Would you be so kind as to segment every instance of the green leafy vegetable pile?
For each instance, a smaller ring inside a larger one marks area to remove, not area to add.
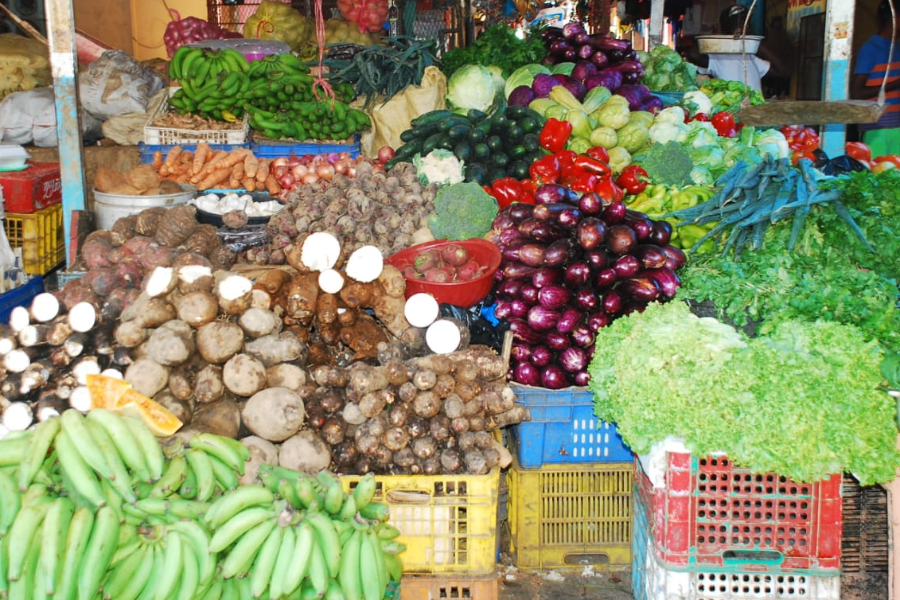
[[[482,237],[490,231],[494,219],[498,212],[498,202],[478,184],[473,182],[466,182],[442,186],[437,192],[434,202],[434,214],[429,218],[428,225],[436,239],[463,240]]]
[[[598,418],[616,422],[623,439],[638,453],[648,453],[652,444],[671,435],[683,437],[688,448],[699,456],[721,451],[738,464],[757,472],[775,472],[800,481],[817,481],[837,472],[853,472],[863,485],[893,480],[900,458],[896,448],[896,402],[882,389],[879,368],[882,356],[879,346],[855,327],[827,321],[788,320],[779,324],[767,335],[751,339],[713,318],[697,318],[681,300],[663,304],[651,304],[646,310],[615,321],[599,334],[589,369]]]
[[[540,35],[540,27],[533,27],[525,39],[518,38],[513,29],[504,24],[494,24],[486,29],[471,45],[450,50],[442,58],[442,70],[448,78],[458,69],[465,65],[476,64],[484,66],[498,66],[505,78],[518,68],[528,64],[539,63],[547,56],[548,51]]]

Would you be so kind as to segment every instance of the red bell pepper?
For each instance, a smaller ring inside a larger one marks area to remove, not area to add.
[[[845,145],[845,153],[850,157],[861,162],[867,163],[872,161],[871,149],[863,142],[847,142]]]
[[[611,170],[607,163],[583,154],[576,157],[572,165],[574,169],[602,177],[607,177],[611,174]]]
[[[647,188],[649,178],[647,172],[640,165],[628,165],[620,174],[615,183],[620,187],[624,189],[626,193],[634,195],[639,194]]]
[[[567,186],[572,190],[585,193],[593,192],[599,183],[601,178],[597,175],[584,172],[576,175],[567,182]]]
[[[560,162],[556,155],[551,154],[542,157],[533,162],[529,168],[529,174],[531,179],[537,186],[549,183],[556,183],[560,176]]]
[[[624,197],[624,190],[614,182],[610,176],[605,178],[601,178],[595,186],[593,191],[599,195],[601,199],[607,202],[615,202],[622,201]]]
[[[561,120],[551,117],[546,122],[539,136],[539,142],[540,146],[554,154],[563,150],[572,132],[573,127],[570,122]]]
[[[514,202],[519,202],[524,195],[523,186],[518,180],[512,177],[506,177],[495,180],[488,193],[496,199],[501,210]]]
[[[601,146],[596,146],[588,149],[585,154],[597,160],[599,160],[607,164],[609,163],[609,155],[607,150]]]
[[[574,163],[576,158],[577,158],[578,154],[571,150],[562,150],[556,154],[557,158],[559,161],[561,168]]]
[[[730,113],[726,111],[719,111],[714,115],[710,121],[720,137],[734,137],[735,127],[735,123],[734,116]]]

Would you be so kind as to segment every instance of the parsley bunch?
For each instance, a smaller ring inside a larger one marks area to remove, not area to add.
[[[448,78],[460,67],[470,64],[499,67],[504,77],[508,77],[515,69],[528,64],[538,63],[549,54],[540,34],[540,27],[533,27],[524,40],[517,37],[515,31],[507,25],[498,23],[486,28],[471,45],[450,50],[443,56],[441,69]]]

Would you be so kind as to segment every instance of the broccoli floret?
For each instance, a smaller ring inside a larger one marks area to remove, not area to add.
[[[693,162],[687,151],[679,142],[670,141],[664,144],[657,142],[651,145],[641,157],[636,157],[634,162],[639,162],[646,171],[650,179],[657,184],[680,186],[690,183],[691,179],[690,175],[693,167]]]
[[[473,181],[443,186],[437,191],[434,202],[434,213],[429,219],[429,228],[436,239],[463,240],[482,237],[488,233],[498,212],[498,202]]]

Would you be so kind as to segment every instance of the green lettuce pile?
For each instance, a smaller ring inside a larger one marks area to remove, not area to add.
[[[880,372],[882,352],[877,342],[869,340],[855,327],[830,321],[787,320],[779,323],[766,334],[752,339],[716,319],[695,317],[684,302],[676,300],[665,304],[652,303],[643,311],[615,321],[599,333],[589,370],[597,417],[616,423],[624,440],[638,453],[648,453],[652,444],[672,435],[683,437],[688,448],[699,456],[720,451],[740,465],[757,472],[773,472],[804,482],[818,481],[834,473],[852,472],[863,485],[892,481],[900,461],[897,449],[896,401],[886,394]]]

